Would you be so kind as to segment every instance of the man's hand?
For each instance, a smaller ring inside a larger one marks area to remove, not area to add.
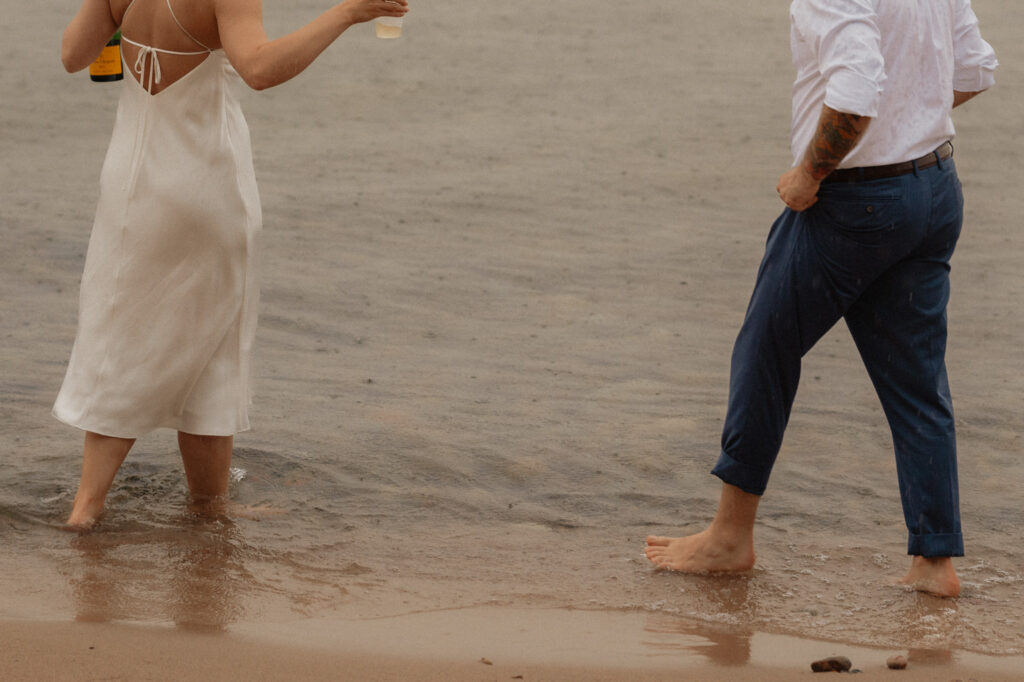
[[[776,188],[782,201],[791,209],[798,212],[806,210],[816,203],[818,190],[822,180],[828,176],[857,144],[871,121],[869,117],[840,112],[823,105],[816,133],[807,148],[802,162],[780,177]]]
[[[784,203],[791,209],[798,212],[806,210],[817,202],[817,195],[820,184],[801,164],[784,173],[779,179],[777,186],[777,192]]]

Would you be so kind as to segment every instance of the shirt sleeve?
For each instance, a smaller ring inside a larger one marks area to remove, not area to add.
[[[816,54],[819,70],[826,84],[825,105],[837,111],[861,116],[874,117],[878,114],[885,74],[885,65],[881,50],[881,36],[875,11],[870,2],[863,0],[803,0],[793,17],[795,27]]]
[[[964,92],[977,92],[990,88],[994,83],[994,72],[998,64],[993,48],[981,37],[977,18],[971,7],[970,0],[960,0],[958,4],[956,22],[954,30],[954,90]]]

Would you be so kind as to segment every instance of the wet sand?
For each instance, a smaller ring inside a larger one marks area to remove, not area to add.
[[[777,682],[817,678],[810,670],[810,661],[841,654],[851,660],[860,680],[1013,682],[1020,679],[1021,659],[966,658],[936,659],[923,652],[892,652],[768,635],[756,637],[745,651],[721,640],[661,636],[634,614],[482,608],[415,614],[386,619],[310,621],[278,628],[251,627],[230,635],[216,635],[139,625],[26,621],[0,622],[6,652],[0,670],[8,680],[48,679],[55,682],[106,679],[191,680],[407,680],[477,682],[519,679],[552,682],[603,682],[700,680],[710,682],[764,681]],[[885,660],[894,653],[909,657],[907,670],[888,670]]]
[[[783,458],[763,507],[760,567],[748,584],[651,576],[639,558],[643,532],[672,533],[705,522],[717,493],[710,469],[724,405],[729,356],[768,226],[779,209],[774,180],[788,164],[789,60],[785,2],[699,0],[676,8],[592,0],[514,5],[430,0],[411,14],[401,41],[377,41],[371,27],[357,27],[299,79],[275,90],[244,95],[266,218],[263,296],[252,433],[239,436],[239,461],[250,473],[237,495],[253,504],[297,498],[324,472],[299,462],[336,456],[343,499],[325,525],[313,492],[281,519],[239,529],[221,581],[210,580],[211,563],[133,527],[134,518],[174,497],[172,435],[156,434],[134,454],[99,548],[44,534],[61,517],[75,472],[78,439],[48,417],[74,335],[77,284],[118,89],[62,73],[56,51],[70,8],[53,0],[25,7],[3,0],[14,30],[38,40],[4,40],[0,114],[6,163],[0,166],[0,224],[6,241],[0,271],[0,426],[7,483],[0,534],[13,553],[0,559],[0,677],[15,679],[278,679],[628,679],[793,680],[816,658],[846,652],[869,679],[1012,680],[1016,657],[978,657],[960,649],[1018,653],[1021,642],[1019,492],[1022,376],[1024,329],[1013,313],[1024,289],[1019,168],[1024,9],[1013,0],[978,0],[974,6],[1002,62],[995,89],[957,112],[956,158],[967,196],[967,226],[955,259],[949,360],[959,423],[969,550],[966,596],[950,608],[877,587],[883,575],[900,573],[902,533],[884,422],[845,330],[830,334],[809,357]],[[324,6],[305,0],[265,4],[268,32],[278,36]],[[926,648],[857,648],[836,642],[875,640],[924,642]],[[891,653],[911,653],[912,669],[896,674],[880,669]],[[312,565],[296,579],[264,557]],[[833,453],[863,451],[880,458],[837,465]],[[166,569],[187,599],[157,593]],[[298,537],[306,555],[272,545],[277,537]],[[23,510],[21,490],[53,502]],[[225,588],[242,604],[209,607]],[[590,604],[609,610],[523,608]],[[848,494],[820,495],[853,478]],[[165,625],[184,608],[183,627]],[[38,546],[60,562],[42,563]]]

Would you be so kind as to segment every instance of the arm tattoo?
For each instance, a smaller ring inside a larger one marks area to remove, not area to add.
[[[859,141],[871,120],[867,117],[839,112],[824,106],[817,131],[806,151],[804,162],[805,169],[817,180],[821,180],[831,173]]]

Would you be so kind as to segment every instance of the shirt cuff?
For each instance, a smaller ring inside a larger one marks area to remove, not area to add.
[[[961,92],[979,92],[990,88],[995,84],[994,68],[978,67],[974,69],[959,71],[955,74],[953,85],[954,90]]]
[[[851,70],[840,70],[831,75],[828,81],[824,104],[835,111],[861,116],[877,117],[882,91],[881,85],[873,79],[867,78]]]

